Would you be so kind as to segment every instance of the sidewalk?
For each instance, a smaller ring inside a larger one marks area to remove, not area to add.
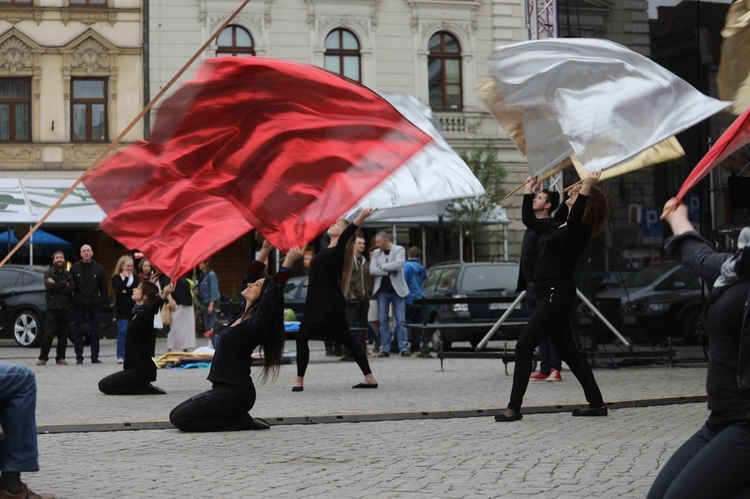
[[[635,402],[646,407],[613,409],[607,418],[571,418],[568,411],[555,413],[558,407],[583,404],[581,388],[568,371],[563,371],[564,383],[531,382],[525,401],[526,417],[518,423],[497,424],[491,416],[505,406],[512,380],[498,360],[445,359],[443,372],[437,359],[389,357],[371,359],[372,370],[381,387],[376,390],[351,390],[362,379],[356,364],[325,357],[320,342],[314,342],[304,393],[291,393],[296,366],[285,365],[277,380],[258,386],[258,400],[251,414],[273,422],[278,418],[307,424],[276,424],[270,431],[187,435],[174,430],[45,433],[39,436],[42,472],[25,475],[34,490],[54,492],[60,497],[294,497],[532,497],[643,497],[663,462],[707,417],[705,402],[655,406],[659,401]],[[163,396],[108,397],[97,391],[98,380],[120,368],[114,360],[114,340],[104,340],[101,365],[34,366],[37,350],[0,347],[0,359],[29,365],[36,372],[39,389],[37,423],[42,427],[69,423],[90,431],[110,422],[124,431],[127,423],[166,421],[171,408],[190,396],[208,389],[207,370],[160,370],[156,384],[168,392]],[[594,370],[606,401],[625,401],[687,397],[705,393],[705,364],[675,367],[633,367]],[[360,414],[382,421],[351,424],[309,424],[311,415],[334,415],[320,420],[341,421]],[[474,415],[478,417],[448,417],[451,410]],[[164,341],[158,341],[157,352],[164,352]],[[403,413],[412,413],[415,419],[404,419]],[[532,414],[536,408],[548,413]]]

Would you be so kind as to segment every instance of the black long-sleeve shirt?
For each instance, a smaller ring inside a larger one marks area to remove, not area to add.
[[[230,325],[222,329],[207,379],[214,383],[220,383],[243,386],[252,385],[251,371],[252,353],[264,340],[267,334],[274,334],[270,322],[277,300],[283,300],[283,289],[290,276],[289,269],[281,267],[262,296],[258,307],[251,317],[234,325],[239,316],[235,318]],[[265,265],[255,260],[247,271],[251,278],[250,282],[256,282],[260,277]]]
[[[311,259],[308,289],[304,311],[303,324],[310,324],[314,323],[324,325],[332,329],[348,328],[346,317],[346,301],[339,284],[344,263],[344,256],[347,243],[357,230],[358,226],[352,223],[346,227],[339,238],[336,246],[325,249]]]
[[[573,276],[573,272],[578,258],[586,247],[591,236],[591,230],[582,220],[588,197],[579,193],[567,218],[567,225],[556,218],[537,219],[533,211],[533,194],[524,194],[522,210],[522,218],[524,225],[540,234],[537,244],[538,258],[533,276],[533,286],[539,298],[549,295],[552,291],[575,295],[576,290]]]
[[[154,317],[164,302],[160,296],[147,307],[133,314],[128,325],[125,343],[125,356],[123,366],[124,370],[137,370],[149,374],[149,381],[156,381],[156,365],[152,360],[155,344]]]

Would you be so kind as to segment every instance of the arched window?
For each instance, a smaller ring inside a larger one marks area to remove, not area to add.
[[[361,82],[361,60],[360,47],[357,37],[351,32],[344,29],[335,29],[329,33],[325,40],[324,68],[328,70],[345,76],[356,81]]]
[[[225,55],[230,56],[254,56],[255,54],[253,39],[249,32],[240,26],[230,25],[220,33],[217,42],[217,48],[216,55],[219,56]]]
[[[462,109],[461,49],[457,39],[448,32],[439,32],[432,36],[429,42],[428,68],[429,86],[429,96],[430,106],[435,110],[444,110],[457,111]]]

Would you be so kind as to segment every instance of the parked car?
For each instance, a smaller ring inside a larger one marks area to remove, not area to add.
[[[655,345],[661,343],[668,337],[681,338],[688,344],[702,344],[705,338],[702,326],[699,320],[701,311],[705,301],[702,283],[698,280],[686,288],[673,291],[657,291],[652,294],[628,302],[623,311],[623,329],[636,341],[646,341]]]
[[[284,295],[285,309],[291,309],[294,313],[296,318],[294,320],[302,322],[304,308],[308,287],[308,276],[303,276],[301,277],[293,277],[289,279],[284,288]]]
[[[427,272],[427,278],[424,284],[426,298],[447,298],[502,297],[511,301],[469,304],[461,303],[446,305],[428,305],[425,311],[425,318],[430,323],[461,324],[467,327],[436,329],[433,335],[433,345],[437,346],[442,340],[444,350],[450,349],[454,342],[467,341],[475,348],[489,331],[489,327],[483,326],[471,327],[472,324],[495,323],[518,296],[516,289],[519,267],[518,263],[479,263],[447,262],[432,266]],[[525,303],[521,302],[503,326],[493,335],[492,339],[516,339],[528,319]]]
[[[46,305],[44,279],[43,274],[47,267],[35,266],[9,265],[0,266],[0,337],[12,337],[20,345],[26,347],[39,347],[43,337],[46,312]],[[100,314],[100,329],[103,334],[113,325],[113,304],[102,307]]]
[[[668,311],[666,304],[656,305],[660,300],[669,298],[675,305],[674,311],[678,314],[669,325],[669,333],[684,338],[691,342],[697,341],[694,328],[696,318],[694,299],[700,292],[700,283],[697,276],[688,268],[674,262],[661,262],[642,269],[624,280],[620,286],[600,292],[593,299],[594,305],[621,334],[628,336],[635,341],[641,341],[649,339],[641,324],[655,324],[654,319],[658,312]],[[573,321],[575,327],[579,333],[602,336],[601,341],[609,341],[613,336],[588,308],[580,305]],[[648,317],[635,317],[641,311],[648,311]],[[692,319],[690,326],[685,323]],[[655,305],[648,306],[649,302]]]

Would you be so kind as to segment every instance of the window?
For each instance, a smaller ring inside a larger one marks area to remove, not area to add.
[[[429,84],[429,96],[430,106],[436,110],[446,110],[457,111],[462,109],[461,53],[460,45],[454,36],[446,32],[439,32],[432,36],[429,42],[428,70]]]
[[[218,47],[216,53],[217,56],[225,55],[228,56],[254,56],[255,54],[253,39],[249,32],[242,27],[231,25],[222,31],[219,36],[217,42]]]
[[[89,6],[102,7],[106,6],[106,0],[69,0],[69,6]]]
[[[24,78],[0,78],[0,142],[29,142],[31,134],[31,102],[30,79]]]
[[[72,87],[71,98],[71,126],[73,142],[103,142],[107,140],[107,104],[106,97],[107,93],[106,82],[104,78],[74,78],[71,82]]]
[[[349,31],[344,29],[335,29],[326,38],[325,42],[324,67],[328,70],[345,76],[356,81],[361,82],[361,62],[360,45],[355,35]]]
[[[33,4],[33,0],[0,0],[0,5],[31,5]]]

